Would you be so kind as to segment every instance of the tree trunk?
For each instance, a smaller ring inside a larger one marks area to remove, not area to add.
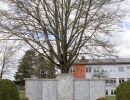
[[[71,67],[66,66],[62,66],[61,69],[61,73],[68,73],[70,68]]]
[[[2,79],[3,73],[3,65],[1,71],[0,75],[0,79]]]
[[[2,67],[0,75],[0,79],[2,79],[5,67],[5,62],[6,64],[5,59],[5,52],[4,55]]]

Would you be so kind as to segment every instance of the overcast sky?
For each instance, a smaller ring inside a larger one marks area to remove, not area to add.
[[[115,39],[116,47],[117,51],[118,49],[118,53],[119,57],[123,57],[124,58],[125,57],[130,58],[130,0],[126,0],[124,4],[122,4],[122,7],[127,10],[128,10],[127,16],[124,21],[122,26],[121,29],[122,32],[120,32],[116,33]]]

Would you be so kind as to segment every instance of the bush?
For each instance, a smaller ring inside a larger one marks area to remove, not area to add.
[[[130,81],[126,81],[128,82],[125,82],[119,85],[118,89],[117,87],[116,96],[116,100],[130,100]]]
[[[25,98],[21,98],[21,100],[29,100],[26,96]]]
[[[19,94],[14,83],[11,81],[6,79],[4,80],[0,80],[0,100],[19,100]]]
[[[97,99],[95,100],[107,100],[106,97],[101,97]]]

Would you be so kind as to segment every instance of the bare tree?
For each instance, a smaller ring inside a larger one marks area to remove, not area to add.
[[[23,40],[39,53],[48,59],[56,65],[58,69],[60,69],[62,73],[66,73],[68,72],[70,67],[73,63],[79,54],[85,52],[88,56],[92,56],[98,57],[103,56],[101,57],[111,55],[113,52],[112,46],[109,41],[109,36],[111,36],[111,34],[110,33],[117,29],[116,27],[120,22],[123,17],[123,12],[118,8],[120,8],[120,4],[122,0],[8,0],[8,4],[10,5],[10,11],[1,11],[0,18],[1,16],[0,26],[1,28],[1,32],[6,33],[8,33],[16,36]],[[51,52],[53,59],[51,58],[50,53]]]
[[[9,42],[13,44],[8,44],[10,43],[6,41],[5,43],[4,41],[4,45],[1,46],[0,55],[0,79],[4,78],[3,77],[3,75],[7,74],[13,70],[15,70],[15,67],[14,67],[16,63],[16,58],[13,56],[16,55],[15,53],[17,53],[17,51],[18,51],[20,47],[16,45],[15,44],[14,40],[13,42]]]

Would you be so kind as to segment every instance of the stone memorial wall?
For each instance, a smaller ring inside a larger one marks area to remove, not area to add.
[[[61,74],[63,75],[59,75],[56,79],[26,79],[25,84],[25,90],[26,94],[29,99],[30,100],[96,100],[96,98],[103,97],[105,96],[105,81],[103,80],[96,80],[98,79],[90,80],[75,80],[72,75],[68,74]]]

